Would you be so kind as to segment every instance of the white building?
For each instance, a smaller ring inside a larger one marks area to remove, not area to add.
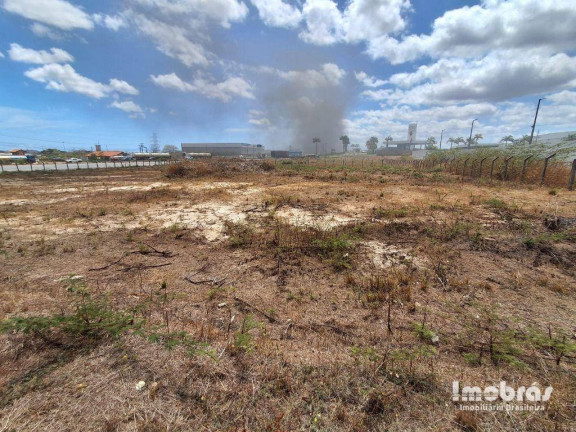
[[[182,143],[181,148],[184,153],[209,153],[213,156],[226,156],[231,157],[238,156],[259,158],[265,156],[265,150],[264,146],[260,145],[244,143]]]

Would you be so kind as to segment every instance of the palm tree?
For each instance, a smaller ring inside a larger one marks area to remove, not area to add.
[[[393,141],[393,140],[392,136],[388,135],[385,139],[386,143],[386,148],[388,148],[389,144],[389,142]]]
[[[432,136],[430,136],[426,141],[426,149],[431,150],[433,150],[437,148],[435,144],[436,144],[436,139]]]
[[[509,143],[513,143],[515,141],[513,136],[511,135],[506,135],[508,136],[504,136],[500,141],[500,142],[505,144]]]
[[[315,155],[318,155],[318,145],[321,141],[320,138],[315,137],[312,141],[315,146]]]
[[[459,137],[455,138],[449,138],[447,142],[450,143],[450,147],[452,150],[452,146],[455,145],[462,144],[466,143],[466,140],[462,137]]]
[[[343,152],[346,153],[347,153],[348,149],[348,147],[350,144],[350,140],[348,136],[346,135],[344,135],[339,138],[342,142],[343,146]]]
[[[369,153],[373,153],[376,151],[378,144],[378,138],[374,136],[373,136],[366,142],[366,146],[369,152]]]

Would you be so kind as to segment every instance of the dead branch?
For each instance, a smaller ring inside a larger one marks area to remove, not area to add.
[[[273,317],[254,306],[244,300],[241,299],[235,296],[234,295],[234,300],[243,305],[265,317],[268,321],[272,323],[276,322],[276,319]]]

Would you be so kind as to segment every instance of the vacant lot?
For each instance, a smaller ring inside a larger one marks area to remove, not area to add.
[[[133,170],[7,175],[0,178],[0,366],[0,430],[173,431],[407,431],[575,430],[576,385],[576,194],[567,190],[464,181],[438,170],[422,171],[376,164],[358,168],[241,161],[212,162]],[[544,412],[462,412],[452,400],[452,381],[484,388],[502,381],[515,388],[534,384],[555,388]]]

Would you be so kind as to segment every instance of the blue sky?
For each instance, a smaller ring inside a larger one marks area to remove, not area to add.
[[[354,143],[363,144],[372,135],[405,139],[408,122],[418,122],[418,138],[436,137],[467,136],[472,118],[478,118],[474,131],[483,134],[485,142],[494,142],[507,135],[521,136],[529,131],[538,97],[545,97],[537,130],[542,133],[576,129],[576,9],[573,0],[487,0],[483,1],[429,0],[172,0],[81,1],[77,0],[0,0],[0,148],[89,148],[99,142],[107,149],[136,150],[140,143],[149,144],[153,131],[158,133],[161,144],[200,141],[239,141],[265,144],[268,148],[310,148],[311,137],[318,136],[330,147],[338,149],[338,137],[346,132]]]

